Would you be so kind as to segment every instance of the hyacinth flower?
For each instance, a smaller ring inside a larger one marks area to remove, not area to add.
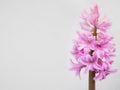
[[[106,32],[107,28],[108,30],[111,25],[111,22],[109,22],[108,18],[104,16],[103,18],[99,19],[100,15],[99,16],[98,6],[96,5],[93,6],[93,4],[90,9],[90,13],[89,13],[85,10],[83,11],[80,17],[84,20],[84,21],[80,23],[82,29],[90,31],[91,31],[95,30],[93,29],[96,28],[103,32]]]
[[[96,4],[95,4],[90,7],[90,11],[88,13],[85,9],[82,13],[80,17],[82,20],[82,22],[80,22],[81,29],[82,29],[85,31],[83,32],[78,31],[77,33],[78,37],[73,43],[74,43],[72,52],[71,52],[74,57],[75,60],[72,59],[71,62],[71,66],[70,70],[75,71],[77,76],[80,76],[80,73],[82,69],[83,69],[85,73],[89,73],[89,76],[91,71],[93,75],[94,74],[92,78],[94,81],[97,80],[102,80],[106,78],[109,74],[116,72],[116,69],[112,69],[111,66],[112,65],[114,61],[113,62],[113,58],[115,55],[115,45],[116,44],[112,43],[113,37],[109,36],[107,33],[111,25],[111,23],[108,19],[107,17],[100,18],[100,14],[98,9],[98,5]],[[90,90],[92,90],[91,88]]]

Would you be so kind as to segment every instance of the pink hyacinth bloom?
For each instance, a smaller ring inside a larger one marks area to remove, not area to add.
[[[118,70],[114,69],[113,71],[110,67],[113,62],[114,61],[104,61],[104,63],[101,59],[100,61],[101,61],[100,65],[101,63],[101,70],[99,70],[94,78],[94,80],[101,80],[106,78],[106,76],[112,73],[114,73]]]
[[[96,26],[97,28],[104,32],[106,32],[107,28],[108,30],[111,25],[111,21],[110,23],[107,19],[103,19],[105,20],[99,22]]]
[[[71,63],[72,67],[71,66],[70,70],[75,71],[77,77],[78,75],[80,78],[80,73],[81,69],[85,66],[80,63],[74,63],[71,59]]]
[[[106,76],[112,73],[114,73],[118,70],[111,70],[108,69],[100,71],[98,73],[94,78],[94,80],[101,80],[106,78]]]
[[[82,29],[90,31],[92,31],[94,28],[95,27],[103,32],[106,32],[107,28],[108,30],[111,25],[111,21],[110,23],[109,20],[107,18],[103,18],[103,20],[99,20],[99,13],[98,6],[97,5],[93,5],[92,7],[91,5],[91,9],[89,14],[85,9],[82,13],[81,16],[81,18],[85,21],[80,23]]]
[[[100,16],[98,8],[98,6],[96,4],[92,6],[91,5],[90,12],[87,12],[85,9],[83,12],[81,16],[81,17],[83,20],[84,21],[80,23],[81,27],[83,30],[87,30],[89,32],[84,33],[78,32],[77,31],[78,37],[75,41],[74,39],[74,44],[72,52],[71,52],[75,59],[75,64],[71,59],[71,62],[72,68],[69,69],[75,71],[77,76],[81,75],[80,74],[81,69],[85,68],[85,73],[89,73],[87,72],[91,71],[95,72],[95,74],[94,80],[101,80],[106,78],[106,76],[112,73],[116,72],[116,70],[112,69],[111,68],[112,63],[113,65],[113,60],[111,60],[111,56],[112,57],[116,55],[114,54],[116,50],[115,48],[115,44],[114,44],[110,42],[114,39],[106,33],[109,28],[111,25],[111,23],[107,20],[109,19],[104,18],[100,20],[99,18]]]
[[[95,52],[93,53],[97,54],[97,55],[99,58],[104,57],[105,53],[105,51],[109,51],[108,50],[111,44],[110,45],[110,41],[114,38],[113,37],[109,37],[108,35],[102,33],[98,33],[97,39],[94,44],[94,48]],[[114,47],[110,48],[111,49]],[[111,54],[112,54],[112,53],[111,52]]]
[[[98,63],[98,59],[96,55],[92,56],[88,55],[83,58],[80,58],[82,59],[78,61],[83,64],[84,66],[85,64],[85,73],[88,73],[88,71],[91,71],[89,70],[94,71],[96,69],[100,69],[101,68],[99,64]]]
[[[95,42],[95,37],[90,33],[80,33],[78,32],[79,39],[80,43],[79,44],[80,48],[86,48],[93,49],[94,45],[93,47],[93,43]]]
[[[94,26],[95,26],[99,17],[99,15],[98,6],[96,5],[92,6],[91,5],[91,10],[89,14],[85,9],[82,13],[81,16],[81,18],[90,24]]]
[[[116,45],[112,44],[109,44],[109,46],[105,52],[104,53],[103,57],[107,60],[108,60],[112,57],[116,55],[114,54],[116,50],[114,47]]]
[[[81,22],[80,24],[81,28],[88,31],[92,31],[94,27],[86,22]]]

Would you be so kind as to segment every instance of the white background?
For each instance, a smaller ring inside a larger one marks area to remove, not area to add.
[[[117,68],[118,72],[107,77],[105,80],[96,82],[96,90],[120,90],[120,71],[119,73],[120,65],[120,26],[120,0],[0,0],[0,90],[88,90],[88,75],[81,73],[81,80],[75,76],[74,72],[69,71],[68,68],[70,67],[69,60],[72,56],[71,57],[70,51],[72,48],[72,40],[75,39],[76,32],[79,28],[79,16],[83,8],[89,8],[90,4],[95,2],[99,5],[101,13],[107,15],[111,20],[113,24],[110,31],[108,31],[111,35],[115,37],[115,41],[117,50],[115,61],[113,68]]]

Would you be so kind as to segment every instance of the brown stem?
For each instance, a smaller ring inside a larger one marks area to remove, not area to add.
[[[89,90],[95,90],[95,80],[93,79],[95,76],[95,72],[93,71],[89,71]],[[97,39],[97,30],[96,26],[94,27],[93,36],[95,36],[96,41]],[[95,50],[91,50],[90,53],[91,57],[92,55],[94,51]]]
[[[97,41],[97,29],[95,25],[93,35],[93,37],[94,35]]]
[[[95,90],[95,80],[92,79],[95,77],[95,72],[93,71],[89,71],[89,90]]]

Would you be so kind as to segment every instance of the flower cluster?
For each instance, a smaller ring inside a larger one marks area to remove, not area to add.
[[[80,23],[81,28],[87,32],[80,33],[82,32],[77,32],[78,36],[78,39],[74,40],[74,44],[72,52],[72,54],[74,57],[76,61],[74,63],[71,59],[72,68],[70,69],[75,71],[77,76],[80,76],[80,72],[82,68],[85,68],[85,73],[88,73],[90,71],[94,71],[95,73],[94,81],[95,80],[100,80],[104,79],[107,75],[116,71],[116,70],[111,69],[111,66],[113,62],[112,57],[114,56],[115,48],[113,43],[111,43],[113,37],[109,36],[107,33],[107,31],[111,25],[111,24],[107,18],[105,17],[101,19],[100,18],[98,7],[96,4],[90,7],[90,12],[88,12],[85,10],[82,12],[81,17],[83,21],[83,22]]]

